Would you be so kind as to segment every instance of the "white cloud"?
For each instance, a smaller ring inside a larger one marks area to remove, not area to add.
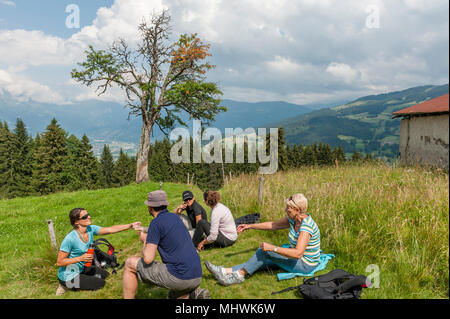
[[[12,6],[16,6],[15,2],[8,0],[0,0],[0,5],[3,4],[3,5]]]
[[[174,41],[180,33],[198,33],[203,40],[211,44],[211,62],[218,67],[209,74],[209,79],[217,83],[225,94],[224,98],[232,98],[251,101],[271,99],[297,101],[323,101],[334,95],[339,98],[365,92],[369,93],[384,88],[388,90],[448,80],[448,13],[443,13],[448,7],[448,0],[404,0],[400,1],[360,0],[333,1],[329,0],[307,0],[301,1],[279,0],[116,0],[109,8],[101,7],[91,24],[84,27],[67,39],[49,35],[41,31],[15,30],[0,29],[0,68],[35,84],[41,82],[35,69],[57,65],[64,69],[65,75],[55,76],[55,86],[48,82],[42,86],[57,92],[68,100],[98,98],[91,88],[67,82],[70,78],[69,71],[85,58],[84,51],[89,45],[104,49],[120,36],[133,44],[137,42],[137,24],[154,13],[169,8],[172,18]],[[368,29],[365,24],[368,14],[367,7],[373,4],[380,8],[380,28]],[[117,100],[125,98],[122,91],[116,90],[100,98]],[[8,0],[0,0],[4,4]]]
[[[9,72],[5,70],[0,69],[0,93],[9,93],[12,97],[18,101],[22,102],[26,102],[32,100],[43,103],[66,104],[67,102],[59,93],[55,92],[47,86],[30,80],[25,77],[16,75]]]
[[[327,67],[326,71],[336,77],[343,80],[345,83],[350,84],[354,82],[360,78],[360,72],[357,70],[346,64],[342,63],[339,63],[333,62]]]

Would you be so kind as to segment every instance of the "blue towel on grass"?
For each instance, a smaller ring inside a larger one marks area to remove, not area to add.
[[[316,268],[312,271],[308,273],[298,273],[290,272],[282,273],[278,273],[277,276],[278,281],[284,280],[291,279],[297,276],[304,277],[309,277],[313,276],[315,272],[325,269],[329,260],[335,257],[335,255],[333,254],[321,254],[320,256],[319,263]],[[284,247],[290,247],[289,244],[285,244],[281,246]]]

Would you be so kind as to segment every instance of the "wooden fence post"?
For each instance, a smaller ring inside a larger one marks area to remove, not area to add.
[[[50,234],[51,243],[53,248],[54,248],[57,252],[58,248],[54,231],[53,223],[51,219],[49,220],[47,220],[49,232]]]
[[[263,197],[263,177],[261,176],[258,177],[259,181],[259,188],[258,201],[258,205],[260,206],[262,205]]]
[[[162,190],[162,188],[163,182],[160,182],[159,187],[160,185],[160,190]]]
[[[187,174],[187,185],[189,185],[189,171]]]

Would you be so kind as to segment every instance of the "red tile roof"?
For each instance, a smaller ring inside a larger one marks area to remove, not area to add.
[[[411,115],[427,114],[434,113],[449,113],[449,93],[441,96],[434,99],[423,102],[401,110],[397,111],[393,113],[393,118],[397,117]]]

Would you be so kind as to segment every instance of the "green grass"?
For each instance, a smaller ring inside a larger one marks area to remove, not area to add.
[[[447,173],[414,167],[401,167],[391,168],[381,164],[359,166],[355,165],[325,168],[307,167],[296,171],[282,172],[264,177],[263,207],[258,208],[258,180],[256,175],[244,175],[236,177],[221,190],[224,204],[228,206],[236,217],[257,211],[261,212],[264,222],[284,217],[284,198],[298,192],[304,193],[309,200],[309,212],[320,227],[323,252],[337,255],[320,274],[339,268],[358,274],[371,275],[366,270],[369,265],[378,265],[380,288],[364,289],[362,298],[376,299],[381,298],[449,298],[449,181]],[[57,194],[0,201],[0,298],[90,298],[122,298],[122,270],[108,278],[105,288],[95,292],[67,292],[63,297],[56,297],[57,279],[56,253],[51,248],[46,220],[53,219],[58,245],[71,229],[67,214],[73,207],[85,207],[93,217],[93,224],[107,226],[135,221],[149,223],[151,219],[143,202],[148,192],[159,188],[159,183],[148,183],[120,188]],[[203,265],[205,259],[223,266],[232,266],[247,261],[262,241],[280,245],[287,242],[287,231],[268,232],[249,230],[239,235],[238,241],[229,248],[204,250],[200,255],[204,274],[201,286],[209,289],[213,298],[235,299],[262,298],[299,298],[294,291],[272,296],[271,292],[302,283],[303,278],[297,277],[291,280],[277,281],[275,271],[261,271],[250,277],[241,285],[226,287],[219,286]],[[139,255],[142,247],[134,230],[106,236],[119,251],[118,258],[121,263],[130,255]],[[162,187],[168,194],[171,211],[179,204],[183,190],[191,188],[201,204],[202,193],[197,187],[166,183]],[[140,284],[137,298],[166,298],[167,293],[165,289]]]

